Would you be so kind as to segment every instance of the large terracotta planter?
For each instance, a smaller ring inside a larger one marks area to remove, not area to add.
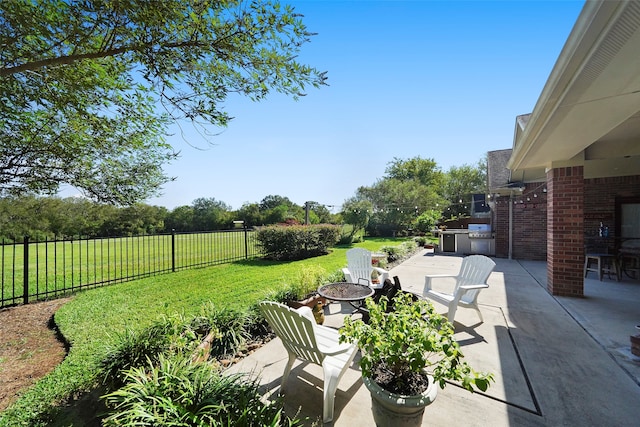
[[[312,308],[319,303],[325,306],[327,302],[325,298],[317,294],[315,294],[303,300],[299,301],[287,301],[287,305],[291,307],[296,309],[305,306]]]
[[[287,305],[292,308],[297,309],[303,306],[306,306],[312,309],[317,324],[324,324],[324,314],[323,307],[327,304],[327,300],[319,295],[315,294],[303,300],[299,301],[287,301]]]
[[[371,394],[372,402],[372,413],[377,427],[417,427],[421,426],[425,407],[433,403],[437,395],[437,391],[438,387],[431,376],[429,376],[429,387],[422,394],[413,396],[406,396],[388,392],[368,377],[363,377],[363,382]]]

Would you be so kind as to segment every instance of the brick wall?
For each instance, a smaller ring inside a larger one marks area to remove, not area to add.
[[[502,258],[508,258],[509,220],[509,197],[498,197],[493,200],[493,207],[492,211],[493,217],[493,224],[495,251],[495,256]]]
[[[584,189],[585,193],[584,201],[585,205],[585,217],[584,224],[586,236],[597,236],[600,222],[609,227],[610,236],[615,238],[616,232],[616,221],[615,202],[617,197],[640,197],[640,175],[634,176],[611,177],[605,178],[585,179]]]
[[[513,258],[528,260],[546,260],[547,193],[543,191],[546,186],[545,182],[527,183],[521,195],[516,196],[512,199],[508,197],[500,197],[496,199],[494,208],[495,212],[494,223],[496,256],[508,258],[509,250],[509,209],[511,203],[513,214]]]
[[[582,166],[553,168],[547,174],[548,203],[547,222],[547,289],[552,295],[569,296],[584,296],[583,266],[584,260],[584,215],[585,183]]]
[[[528,183],[522,195],[514,198],[516,202],[513,206],[514,234],[513,249],[513,258],[517,259],[538,260],[547,260],[547,200],[549,192],[542,192],[543,188],[548,187],[546,182]],[[581,233],[583,237],[597,235],[600,222],[609,227],[610,235],[615,236],[616,229],[615,202],[617,197],[640,197],[640,175],[633,176],[586,179],[582,182],[584,208]],[[493,202],[493,228],[495,232],[495,251],[497,257],[507,258],[509,253],[509,197],[497,197]],[[562,210],[566,200],[560,197],[556,204],[557,210],[556,215],[565,215]],[[576,176],[559,178],[563,183],[567,178],[571,182]],[[564,233],[563,228],[559,227],[559,233]],[[573,183],[577,185],[580,189],[580,183]]]

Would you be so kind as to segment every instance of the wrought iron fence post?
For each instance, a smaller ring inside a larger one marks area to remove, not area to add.
[[[247,259],[249,258],[248,253],[248,234],[246,224],[244,227],[244,231],[245,249],[245,259]]]
[[[172,229],[171,236],[171,252],[172,268],[172,272],[174,272],[176,271],[175,266],[175,229]]]
[[[28,269],[29,265],[29,237],[24,235],[23,246],[23,303],[28,305],[29,295],[29,273]]]

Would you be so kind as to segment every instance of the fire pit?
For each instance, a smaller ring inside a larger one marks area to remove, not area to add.
[[[318,294],[330,300],[352,302],[364,300],[374,294],[374,290],[367,285],[347,282],[338,282],[326,284],[318,288]]]

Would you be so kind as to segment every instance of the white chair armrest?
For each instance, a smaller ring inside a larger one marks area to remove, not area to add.
[[[380,274],[388,274],[390,273],[386,270],[382,268],[378,267],[372,267],[372,269],[377,271]]]
[[[324,355],[331,356],[343,353],[353,349],[356,345],[352,343],[339,343],[339,332],[333,328],[316,324],[314,330],[316,337],[316,341],[318,345],[318,348]]]
[[[425,293],[432,288],[432,279],[443,278],[457,278],[457,275],[443,274],[433,274],[431,275],[425,275],[425,280],[424,293]]]
[[[355,348],[355,344],[351,343],[344,343],[324,349],[321,349],[322,353],[328,356],[332,356],[350,351]]]
[[[467,290],[482,289],[487,288],[490,286],[487,284],[474,284],[472,285],[464,285],[460,286],[460,289]]]
[[[457,305],[459,303],[466,294],[467,292],[480,289],[488,288],[488,284],[469,284],[465,285],[461,285],[458,289],[458,290],[454,296],[454,301]]]

